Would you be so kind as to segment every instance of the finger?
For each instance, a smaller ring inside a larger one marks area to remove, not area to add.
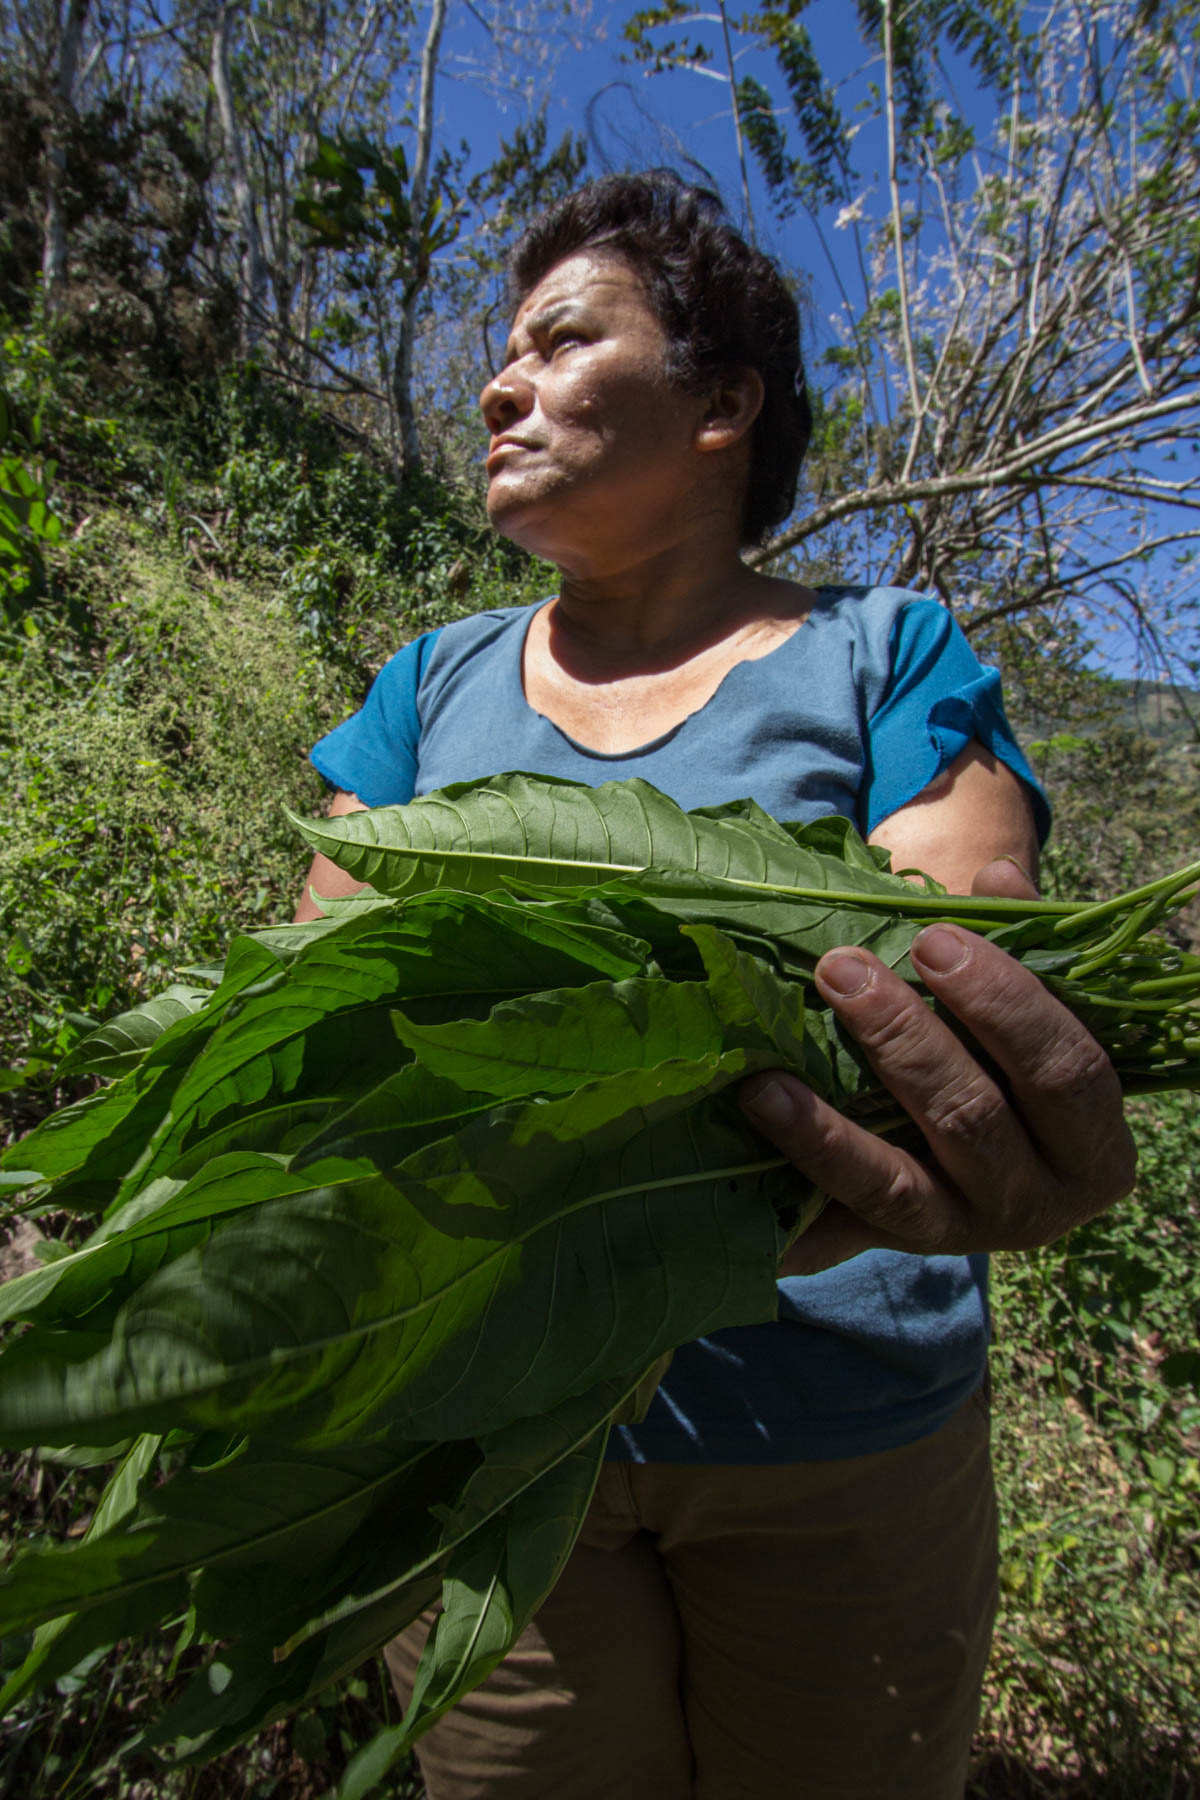
[[[861,1045],[873,1070],[919,1127],[948,1184],[986,1208],[997,1245],[1007,1243],[1029,1211],[1031,1189],[1051,1200],[1054,1179],[998,1082],[954,1032],[911,987],[868,952],[856,949],[830,952],[816,967],[816,982],[822,994]],[[960,954],[957,937],[952,952]]]
[[[957,927],[939,924],[922,931],[912,947],[912,963],[931,993],[959,1018],[1005,1075],[1026,1129],[1064,1190],[1077,1195],[1078,1218],[1086,1218],[1131,1190],[1137,1155],[1122,1113],[1119,1081],[1104,1051],[1073,1014],[1050,994],[1034,974],[991,944]]]
[[[1006,855],[983,865],[972,880],[971,895],[1022,900],[1039,898],[1039,890],[1031,875],[1015,858]]]
[[[837,1112],[796,1078],[781,1071],[768,1071],[743,1083],[738,1098],[748,1117],[816,1187],[849,1210],[859,1224],[852,1228],[847,1218],[836,1213],[821,1230],[825,1214],[798,1241],[795,1250],[810,1268],[822,1267],[872,1246],[922,1252],[953,1251],[967,1247],[968,1216],[961,1197],[935,1172],[905,1150],[887,1143]]]

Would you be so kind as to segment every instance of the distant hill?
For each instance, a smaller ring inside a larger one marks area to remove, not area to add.
[[[1200,738],[1200,690],[1171,683],[1145,680],[1122,680],[1111,683],[1122,697],[1122,721],[1143,736],[1163,741],[1165,746]]]
[[[1117,724],[1154,743],[1160,751],[1169,754],[1200,743],[1200,689],[1164,681],[1096,678],[1067,718],[1014,708],[1012,715],[1024,742],[1054,738],[1063,732],[1089,738]]]

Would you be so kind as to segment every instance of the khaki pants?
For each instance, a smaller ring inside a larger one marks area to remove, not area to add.
[[[772,1467],[606,1464],[582,1536],[555,1591],[505,1662],[419,1742],[418,1755],[433,1800],[961,1800],[994,1613],[996,1537],[985,1400],[978,1394],[938,1433],[898,1450],[847,1461]],[[402,1700],[406,1699],[428,1621],[416,1624],[388,1649],[387,1662]]]

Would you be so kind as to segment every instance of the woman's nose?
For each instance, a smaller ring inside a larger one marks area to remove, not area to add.
[[[533,403],[533,394],[530,382],[520,373],[518,364],[511,364],[489,380],[480,394],[480,406],[486,425],[494,436],[529,412]]]

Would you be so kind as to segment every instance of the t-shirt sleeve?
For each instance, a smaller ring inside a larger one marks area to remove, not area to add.
[[[890,672],[882,696],[868,720],[863,795],[864,830],[868,831],[915,797],[973,741],[978,741],[1027,786],[1033,806],[1039,838],[1044,843],[1051,822],[1047,799],[1016,742],[1004,712],[999,671],[981,665],[950,613],[934,600],[916,600],[902,608],[892,626]]]
[[[319,740],[310,753],[310,761],[330,786],[354,794],[369,807],[408,802],[415,793],[420,732],[418,697],[421,680],[438,631],[421,634],[387,661],[375,679],[362,708]]]

